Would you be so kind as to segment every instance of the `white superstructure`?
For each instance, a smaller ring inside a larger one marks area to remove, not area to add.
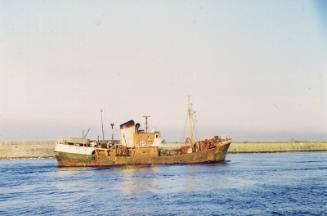
[[[94,146],[90,146],[90,142],[88,139],[80,138],[70,138],[59,141],[58,141],[55,146],[55,152],[71,153],[74,154],[90,155],[94,154],[95,148]]]

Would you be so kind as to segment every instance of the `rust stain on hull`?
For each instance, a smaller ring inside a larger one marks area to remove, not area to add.
[[[56,158],[57,158],[59,167],[103,167],[112,166],[135,165],[155,165],[162,164],[166,165],[171,164],[187,164],[210,163],[217,163],[224,162],[227,151],[231,143],[231,140],[222,140],[213,139],[209,140],[201,141],[191,146],[184,146],[178,149],[172,150],[164,150],[157,147],[131,148],[116,146],[108,149],[104,148],[98,148],[94,155],[84,155],[72,154],[61,152],[56,152]]]

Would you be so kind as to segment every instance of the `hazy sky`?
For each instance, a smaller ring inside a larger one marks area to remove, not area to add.
[[[237,140],[327,139],[327,1],[254,0],[242,1],[93,1],[28,1],[0,0],[0,139],[54,139],[70,136],[80,136],[83,129],[91,127],[90,138],[100,135],[100,108],[104,109],[105,131],[107,137],[111,134],[109,122],[114,122],[118,125],[132,118],[143,123],[142,115],[150,114],[150,128],[160,130],[163,137],[169,140],[184,140],[187,98],[190,94],[197,114],[197,128],[199,137],[218,135],[228,135]]]

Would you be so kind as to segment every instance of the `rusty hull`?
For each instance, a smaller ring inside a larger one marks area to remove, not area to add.
[[[134,165],[145,165],[168,164],[185,164],[208,163],[216,163],[224,161],[228,149],[231,143],[231,139],[221,140],[216,139],[218,138],[214,138],[209,140],[200,141],[190,146],[184,146],[178,149],[164,151],[157,147],[148,147],[128,148],[124,146],[117,146],[106,149],[107,148],[97,148],[94,155],[79,155],[60,152],[56,152],[56,158],[57,158],[59,167],[102,167],[111,166]]]

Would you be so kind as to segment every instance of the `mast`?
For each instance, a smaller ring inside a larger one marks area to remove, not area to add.
[[[101,117],[101,122],[102,134],[102,138],[104,141],[104,133],[103,120],[103,116],[102,115],[103,111],[104,110],[100,109]]]
[[[149,131],[148,130],[148,118],[152,116],[146,115],[142,116],[145,118],[145,132]]]
[[[192,103],[190,101],[190,96],[188,96],[188,133],[191,144],[193,144],[195,142],[194,125],[194,112],[192,108]]]

